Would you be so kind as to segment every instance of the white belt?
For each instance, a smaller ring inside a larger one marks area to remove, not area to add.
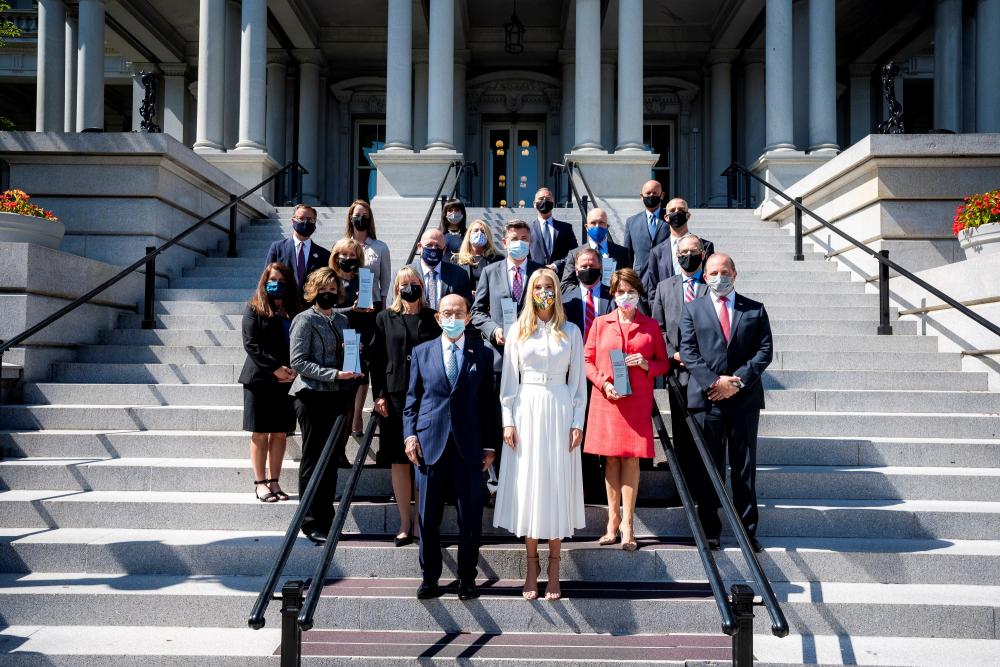
[[[566,385],[566,380],[565,376],[557,376],[535,371],[525,371],[521,373],[521,384],[548,385]]]

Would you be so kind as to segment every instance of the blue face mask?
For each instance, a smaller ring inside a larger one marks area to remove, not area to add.
[[[473,246],[478,247],[485,247],[487,240],[486,234],[481,231],[475,231],[470,236],[470,241]]]
[[[427,266],[434,267],[438,265],[441,261],[443,256],[443,251],[438,248],[425,247],[422,250],[421,256],[424,262]]]
[[[284,287],[285,283],[283,280],[268,280],[265,284],[265,292],[269,295],[280,295],[284,291]]]
[[[527,242],[522,240],[512,240],[508,242],[507,247],[508,255],[515,260],[520,260],[526,258],[529,253],[529,246]]]
[[[452,317],[443,318],[439,323],[443,332],[451,339],[458,339],[464,332],[466,324],[464,320]]]
[[[587,233],[590,239],[594,241],[595,244],[599,245],[603,243],[607,237],[608,229],[598,226],[588,228]]]

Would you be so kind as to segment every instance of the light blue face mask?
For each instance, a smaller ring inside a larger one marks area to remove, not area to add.
[[[485,233],[481,231],[475,231],[470,236],[470,240],[471,244],[475,247],[484,247],[487,242],[487,238]]]
[[[443,318],[440,324],[442,330],[450,339],[458,339],[464,332],[466,325],[464,320],[453,317]]]
[[[515,260],[520,260],[526,258],[529,253],[529,246],[527,242],[522,240],[513,240],[508,242],[507,247],[508,255]]]

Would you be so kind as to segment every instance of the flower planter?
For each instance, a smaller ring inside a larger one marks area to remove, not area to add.
[[[33,216],[1,212],[0,217],[0,242],[32,243],[55,249],[59,247],[65,232],[65,227],[62,222]]]
[[[967,258],[984,255],[1000,254],[1000,223],[990,223],[978,227],[965,229],[958,234],[960,246],[965,252]]]

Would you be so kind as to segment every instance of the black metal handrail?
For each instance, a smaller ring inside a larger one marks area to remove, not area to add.
[[[685,406],[685,420],[710,481],[720,501],[722,512],[736,539],[743,558],[747,565],[772,622],[772,634],[778,637],[785,637],[789,631],[788,623],[774,593],[770,583],[750,545],[749,538],[715,465],[707,446],[703,430]],[[671,374],[667,378],[668,387],[679,405],[686,406],[687,402],[680,384],[675,375]]]
[[[570,172],[570,177],[571,179],[574,172],[579,176],[583,184],[589,198],[590,203],[596,208],[598,205],[598,201],[586,178],[584,173],[579,164],[576,160],[570,159],[566,161],[566,165]]]
[[[297,508],[283,538],[282,546],[263,587],[256,600],[248,620],[248,625],[254,629],[262,629],[265,624],[265,613],[274,595],[278,582],[293,548],[306,513],[318,489],[325,470],[332,456],[334,444],[340,436],[347,419],[342,415],[337,417],[318,460],[314,473],[304,491],[300,489],[300,495]]]
[[[455,179],[455,184],[451,192],[450,198],[454,199],[458,198],[458,192],[461,185],[462,176],[466,173],[468,173],[470,178],[470,185],[472,177],[478,177],[478,167],[476,162],[472,161],[462,161],[456,174]]]
[[[239,195],[230,195],[230,201],[199,220],[183,231],[157,247],[148,247],[146,255],[99,285],[19,334],[6,341],[0,343],[0,361],[7,350],[21,343],[92,299],[142,267],[147,267],[145,283],[143,328],[152,328],[153,320],[152,308],[154,300],[152,296],[155,291],[155,258],[225,211],[229,210],[228,247],[228,257],[236,257],[237,205],[252,194],[287,172],[297,172],[308,173],[299,163],[293,161],[245,192]]]
[[[588,207],[587,198],[580,195],[573,178],[573,168],[569,162],[566,163],[552,163],[550,170],[550,174],[555,173],[565,173],[567,176],[568,185],[572,196],[576,203],[581,215],[581,244],[587,243],[587,219]]]
[[[453,168],[456,169],[456,177],[460,177],[461,173],[461,167],[465,162],[462,160],[453,160],[449,165],[432,199],[426,215],[411,249],[405,263],[407,265],[413,262],[416,255],[417,248],[424,233],[434,213],[436,207]]]
[[[889,306],[888,276],[890,268],[996,335],[1000,336],[1000,327],[903,267],[888,258],[888,250],[875,251],[826,220],[804,205],[801,198],[794,198],[755,174],[742,165],[733,162],[722,175],[727,176],[733,171],[744,173],[762,185],[785,199],[795,210],[795,261],[801,261],[805,258],[802,253],[802,213],[807,214],[822,225],[879,262],[880,319],[879,334],[891,334],[891,328],[888,324]]]

